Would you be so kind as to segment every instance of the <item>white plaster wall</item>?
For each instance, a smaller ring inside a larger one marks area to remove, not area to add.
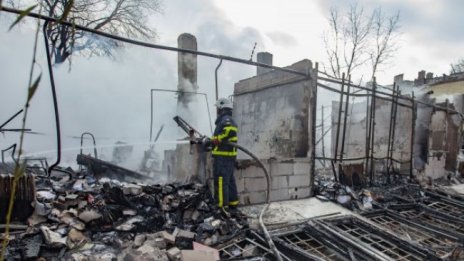
[[[235,84],[234,109],[233,117],[239,128],[238,143],[248,149],[259,158],[265,159],[273,157],[278,158],[306,157],[309,149],[308,125],[309,101],[309,89],[312,83],[298,75],[277,71],[273,71],[241,81]],[[304,60],[291,66],[292,69],[310,68],[312,63],[308,60]],[[237,159],[249,159],[246,154],[239,152]]]

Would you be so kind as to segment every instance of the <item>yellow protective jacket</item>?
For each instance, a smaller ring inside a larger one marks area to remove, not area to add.
[[[238,131],[236,123],[232,120],[232,110],[225,110],[222,114],[218,116],[217,120],[215,121],[216,127],[214,133],[213,140],[219,140],[219,145],[213,147],[212,154],[215,158],[217,156],[230,157],[236,157],[237,151],[235,147],[229,145],[221,144],[222,141],[226,141],[236,143],[238,139],[237,137]]]

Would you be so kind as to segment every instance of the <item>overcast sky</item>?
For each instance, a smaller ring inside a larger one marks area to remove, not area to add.
[[[356,1],[338,0],[294,0],[290,1],[276,0],[236,0],[232,1],[216,0],[211,1],[191,0],[187,9],[184,1],[164,1],[165,14],[154,18],[160,35],[159,43],[175,44],[175,36],[184,31],[195,33],[199,39],[199,48],[210,52],[226,51],[233,55],[249,58],[254,42],[257,42],[257,51],[268,51],[274,54],[274,64],[280,66],[285,66],[305,58],[322,63],[325,63],[325,53],[321,34],[327,29],[327,16],[331,7],[335,7],[343,11],[349,4],[356,3],[368,12],[379,6],[388,14],[401,13],[400,30],[401,35],[400,48],[396,56],[377,76],[383,84],[390,84],[395,74],[405,73],[405,79],[413,79],[421,69],[439,74],[449,73],[449,64],[464,56],[462,45],[464,40],[464,28],[463,24],[464,2],[459,0],[360,0]],[[223,35],[238,41],[230,43],[221,43]],[[252,34],[252,37],[242,38],[245,33]],[[248,46],[248,53],[240,53],[241,48],[245,51]],[[369,73],[358,72],[360,75]],[[225,50],[221,45],[226,44]]]
[[[274,0],[163,0],[163,13],[152,16],[150,22],[155,26],[158,33],[157,43],[176,47],[178,35],[185,32],[197,35],[198,50],[248,59],[256,42],[256,52],[266,51],[274,54],[274,65],[285,66],[306,58],[323,64],[326,58],[321,34],[327,29],[327,15],[331,6],[342,10],[355,1],[315,0],[294,0],[290,1]],[[64,136],[78,136],[85,131],[91,131],[102,137],[108,136],[119,139],[129,136],[132,143],[148,141],[150,106],[150,88],[177,89],[177,54],[130,46],[117,53],[115,61],[104,57],[86,58],[74,56],[70,72],[68,65],[55,66]],[[440,74],[449,72],[449,64],[464,56],[464,28],[463,24],[464,0],[358,0],[358,5],[370,10],[380,6],[387,13],[401,12],[401,47],[393,60],[378,73],[378,81],[383,84],[391,84],[394,75],[405,73],[405,79],[414,79],[420,69]],[[24,101],[31,57],[33,28],[31,24],[26,24],[11,31],[6,30],[13,16],[2,13],[0,17],[0,124],[20,109]],[[29,143],[30,150],[53,150],[54,146],[52,110],[48,79],[46,73],[31,108],[28,127],[48,135]],[[220,96],[227,96],[233,93],[233,84],[239,80],[254,75],[254,67],[225,62],[219,71]],[[219,61],[209,58],[199,58],[198,83],[200,92],[207,93],[211,107],[214,97],[214,69]],[[166,94],[156,96],[155,129],[164,123],[161,119],[166,118],[168,123],[175,112],[175,98]],[[47,73],[42,38],[40,38],[37,72]],[[0,149],[5,148],[18,139],[13,134],[4,134],[0,139]],[[64,140],[68,147],[80,147],[77,139]],[[21,127],[19,118],[7,127],[13,128]],[[360,70],[357,76],[369,77],[368,70]],[[203,104],[198,114],[205,115],[207,107]],[[162,136],[166,141],[175,138],[168,135],[172,130]],[[203,126],[203,131],[208,133],[209,127]],[[30,144],[41,144],[34,147]]]

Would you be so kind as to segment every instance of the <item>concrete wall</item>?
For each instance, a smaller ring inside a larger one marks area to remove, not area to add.
[[[314,82],[294,74],[273,70],[266,72],[261,70],[259,75],[241,81],[235,84],[234,95],[234,112],[233,116],[239,128],[238,143],[246,148],[262,160],[272,177],[271,184],[270,201],[278,201],[308,197],[312,194],[311,162],[309,157],[311,128],[311,108],[310,102],[311,88],[315,88]],[[266,202],[267,184],[263,170],[245,154],[239,151],[238,160],[240,168],[235,171],[235,175],[242,204],[254,204]],[[312,63],[308,60],[303,60],[286,68],[306,73],[312,71]]]
[[[169,150],[165,151],[165,157],[163,163],[163,172],[167,174],[167,180],[170,182],[190,182],[194,180],[201,181],[205,181],[211,164],[206,161],[211,157],[210,153],[205,153],[200,145],[178,144],[174,150]]]
[[[234,91],[234,117],[239,127],[239,144],[244,146],[261,159],[266,159],[272,157],[281,158],[306,157],[309,147],[308,143],[309,99],[311,82],[297,75],[279,71],[271,71],[236,83]],[[288,67],[305,73],[311,69],[311,62],[307,59]],[[239,153],[238,159],[245,159],[250,158],[243,153]]]
[[[302,198],[309,197],[312,190],[310,178],[310,162],[308,158],[299,158],[297,159],[284,159],[263,161],[263,163],[268,170],[271,177],[271,184],[270,201],[277,201]],[[240,197],[241,204],[254,204],[266,202],[267,188],[267,182],[263,171],[257,164],[249,160],[239,161],[240,169],[236,169],[235,176]]]

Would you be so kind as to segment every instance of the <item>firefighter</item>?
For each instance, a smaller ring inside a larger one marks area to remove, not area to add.
[[[217,205],[222,213],[228,216],[230,212],[235,213],[239,201],[234,173],[234,169],[237,152],[236,148],[230,145],[223,144],[222,142],[236,143],[238,131],[237,126],[232,117],[232,103],[229,99],[223,98],[219,98],[216,103],[218,117],[215,122],[216,127],[211,141],[212,145],[213,167],[215,199]]]

